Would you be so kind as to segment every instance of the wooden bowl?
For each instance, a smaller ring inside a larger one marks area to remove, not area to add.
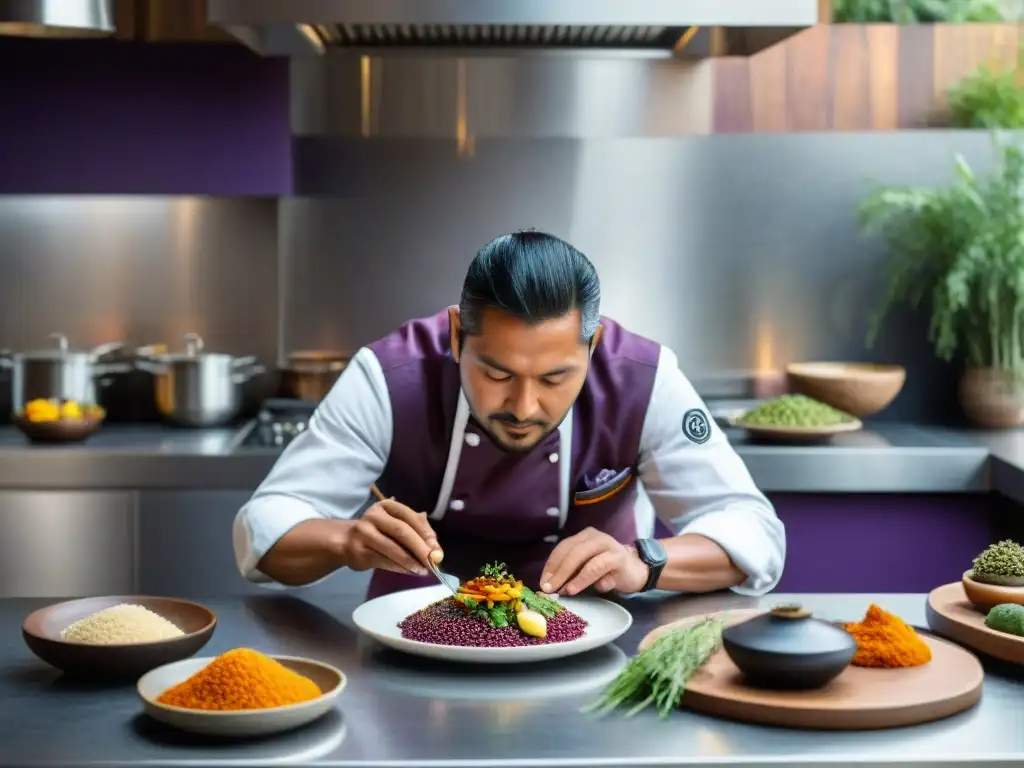
[[[154,668],[190,657],[200,650],[212,636],[217,620],[213,612],[204,606],[180,599],[143,596],[106,596],[85,598],[53,604],[33,612],[24,620],[22,631],[26,644],[37,657],[68,674],[79,676],[114,678],[134,678]],[[180,637],[155,642],[112,645],[95,645],[63,641],[59,634],[72,623],[99,611],[119,604],[137,604],[164,617],[186,633]]]
[[[14,424],[33,443],[60,444],[75,443],[84,441],[98,430],[102,424],[105,417],[105,412],[96,406],[94,411],[81,419],[62,419],[55,421],[31,421],[21,413],[14,418]]]
[[[963,588],[969,602],[980,608],[988,609],[1000,604],[1010,603],[1024,605],[1024,587],[1007,586],[991,584],[975,581],[971,576],[971,570],[963,574],[962,580]]]
[[[791,391],[808,396],[857,417],[864,417],[879,412],[889,405],[899,393],[906,381],[906,370],[901,366],[863,363],[821,362],[792,363],[785,368]]]

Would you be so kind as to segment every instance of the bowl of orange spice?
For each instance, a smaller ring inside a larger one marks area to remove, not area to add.
[[[207,735],[234,737],[257,737],[292,729],[311,723],[329,712],[346,684],[345,675],[335,667],[314,660],[287,656],[268,656],[252,649],[238,648],[214,658],[192,658],[154,669],[139,679],[137,689],[146,713],[156,720],[181,730]]]

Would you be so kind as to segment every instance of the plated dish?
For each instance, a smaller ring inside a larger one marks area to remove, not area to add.
[[[478,647],[514,647],[573,641],[583,637],[588,623],[556,600],[533,591],[507,571],[503,563],[484,566],[478,577],[459,586],[457,595],[444,598],[414,612],[398,623],[402,637],[409,640],[443,645]]]
[[[368,601],[354,611],[352,620],[361,631],[384,645],[412,654],[451,661],[481,663],[522,663],[566,657],[602,646],[617,639],[631,626],[632,618],[627,610],[607,600],[593,597],[569,597],[556,600],[528,589],[499,563],[483,569],[479,577],[460,586],[458,597],[442,586],[401,591]]]

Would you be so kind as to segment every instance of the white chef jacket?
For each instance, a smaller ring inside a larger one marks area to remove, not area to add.
[[[762,595],[775,587],[781,576],[787,551],[784,526],[696,392],[678,366],[676,354],[662,346],[652,392],[641,434],[638,469],[640,489],[635,506],[638,537],[653,533],[655,513],[678,534],[700,534],[718,543],[748,579],[732,590],[743,595]],[[260,559],[291,528],[309,519],[350,519],[358,516],[373,503],[368,488],[382,475],[391,449],[393,418],[385,375],[373,351],[361,347],[313,415],[306,430],[288,445],[272,470],[236,516],[233,528],[233,541],[238,569],[250,582],[279,587],[256,567]],[[685,413],[699,408],[706,417],[712,434],[704,443],[693,442],[682,427]]]

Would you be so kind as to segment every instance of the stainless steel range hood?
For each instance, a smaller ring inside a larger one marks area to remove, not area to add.
[[[0,35],[26,37],[91,37],[112,35],[115,31],[113,0],[0,0]]]
[[[321,54],[331,47],[374,52],[399,49],[456,49],[461,55],[515,50],[521,53],[559,51],[617,54],[625,52],[655,56],[750,55],[818,22],[818,0],[208,0],[208,18],[263,56]]]

